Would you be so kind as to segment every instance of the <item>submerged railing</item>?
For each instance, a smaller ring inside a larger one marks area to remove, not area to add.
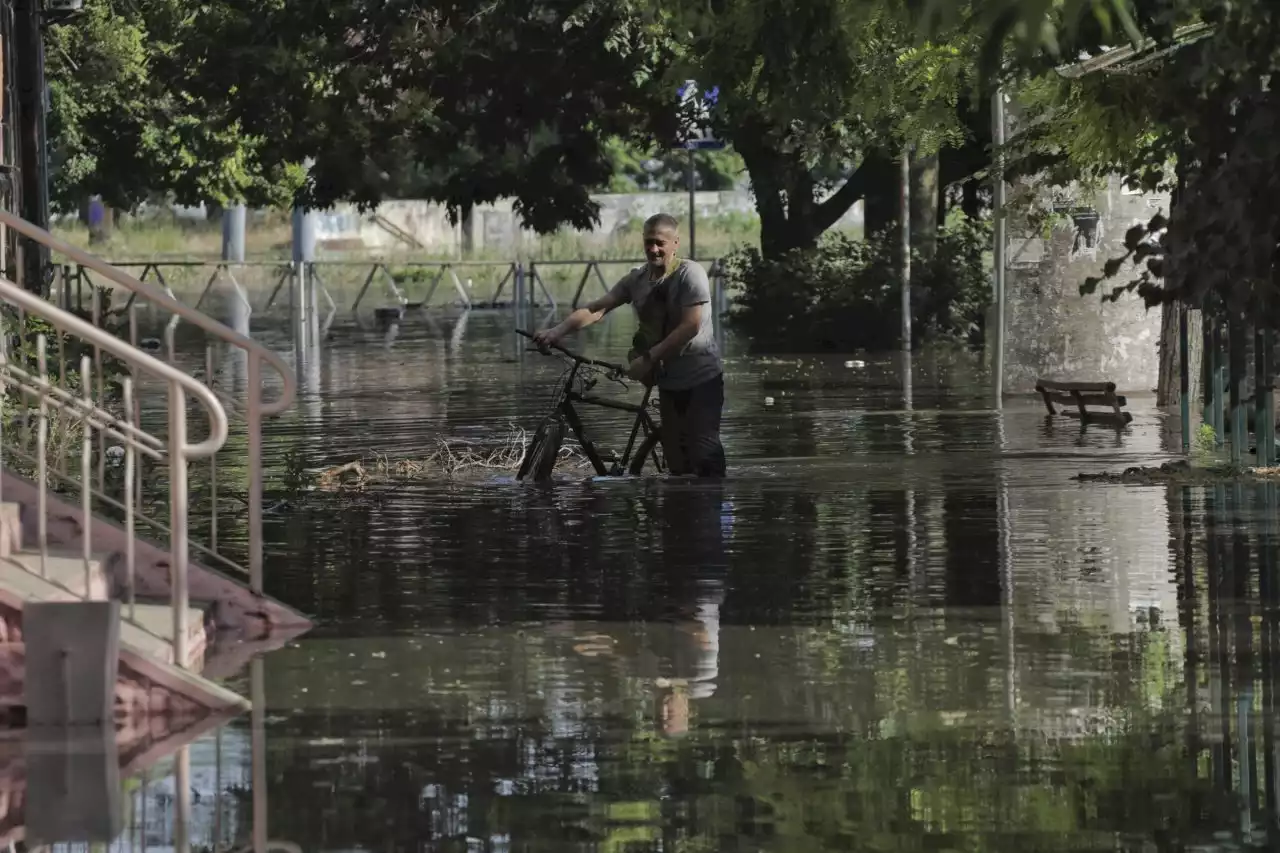
[[[372,295],[381,292],[384,309],[412,310],[441,308],[486,309],[560,308],[560,302],[549,279],[559,278],[573,294],[567,300],[570,308],[578,308],[591,291],[606,293],[627,268],[645,263],[640,259],[597,259],[551,260],[325,260],[296,264],[292,262],[158,261],[125,261],[116,263],[117,268],[139,270],[138,277],[201,308],[220,282],[231,290],[231,298],[250,310],[266,312],[287,305],[291,312],[327,311],[319,326],[326,331],[343,305],[348,313],[358,317]],[[705,261],[712,284],[712,295],[720,314],[728,307],[724,262],[718,259]],[[69,294],[83,304],[91,287],[92,271],[74,266],[65,272]]]
[[[5,211],[0,211],[0,224],[50,249],[58,271],[49,301],[39,300],[57,311],[54,329],[65,330],[69,317],[78,321],[73,335],[90,344],[91,377],[81,381],[93,385],[100,398],[115,378],[112,373],[122,367],[131,380],[130,418],[135,426],[143,421],[140,397],[146,390],[139,380],[156,375],[155,363],[160,362],[206,388],[224,411],[229,410],[243,420],[247,448],[234,454],[245,469],[248,540],[247,568],[224,554],[219,547],[219,453],[198,453],[210,459],[209,509],[210,542],[189,544],[214,567],[246,575],[253,591],[263,591],[263,497],[262,420],[286,411],[295,399],[297,381],[293,370],[279,355],[247,336],[178,299],[166,284],[147,282]],[[191,518],[187,510],[188,494],[169,494],[169,525],[143,513],[143,473],[141,464],[130,474],[133,517],[163,537],[186,539]],[[227,346],[243,353],[245,374],[243,395],[232,394],[215,374],[211,345]],[[174,340],[184,324],[199,330],[206,338],[205,364],[181,369]],[[105,504],[123,512],[130,506],[106,494],[108,460],[107,433],[97,433],[96,471],[84,474],[97,482],[94,490]],[[141,338],[139,310],[144,306],[167,315],[161,340]],[[264,366],[277,376],[275,400],[265,399]],[[214,265],[213,276],[233,275],[225,265]],[[186,442],[185,429],[165,440]],[[28,297],[23,305],[30,315],[45,316],[25,306],[32,305]],[[181,503],[183,512],[175,514],[175,503]],[[203,384],[193,377],[203,370]],[[116,341],[108,348],[103,335]],[[163,372],[164,381],[170,381],[172,373]],[[184,424],[171,422],[170,429]],[[133,354],[148,356],[140,361]],[[73,291],[80,286],[79,299]]]
[[[136,619],[134,523],[136,513],[133,474],[138,456],[150,457],[167,465],[169,480],[170,603],[173,616],[173,661],[180,666],[188,665],[188,465],[194,459],[213,456],[224,444],[228,431],[227,416],[213,392],[198,380],[9,281],[0,278],[0,301],[16,327],[16,336],[8,321],[0,332],[0,396],[7,400],[10,387],[31,401],[36,417],[36,447],[34,453],[4,437],[0,418],[0,447],[30,464],[37,489],[37,573],[44,578],[50,549],[48,532],[49,440],[51,418],[80,434],[80,477],[68,479],[78,487],[81,504],[81,541],[85,597],[93,597],[94,580],[91,568],[95,553],[92,522],[95,497],[107,497],[94,487],[91,467],[94,438],[109,437],[121,443],[126,476],[121,489],[127,536],[125,555],[127,619]],[[133,375],[123,378],[120,413],[112,411],[103,389],[83,380],[92,376],[92,359],[85,353],[79,363],[79,395],[66,388],[66,366],[56,377],[51,375],[47,333],[39,331],[29,334],[29,318],[39,318],[62,338],[70,337],[126,364]],[[160,380],[167,388],[167,435],[162,438],[143,430],[133,418],[134,376],[140,374]],[[209,423],[208,435],[199,442],[188,437],[187,402],[189,397],[201,404]],[[11,351],[11,337],[21,345],[34,336],[35,356]]]

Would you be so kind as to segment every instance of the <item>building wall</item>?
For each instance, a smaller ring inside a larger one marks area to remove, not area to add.
[[[1097,241],[1092,248],[1086,246],[1071,223],[1056,223],[1047,236],[1010,217],[1006,281],[1005,388],[1010,393],[1031,393],[1038,378],[1066,381],[1114,381],[1120,390],[1131,393],[1154,392],[1158,378],[1159,309],[1148,310],[1136,294],[1126,294],[1117,302],[1103,302],[1099,293],[1082,296],[1078,289],[1087,277],[1100,275],[1104,262],[1123,253],[1124,234],[1133,225],[1147,222],[1155,212],[1168,210],[1169,196],[1134,194],[1124,188],[1119,178],[1112,178],[1104,189],[1094,194],[1073,193],[1058,199],[1060,203],[1092,206],[1099,214]],[[1113,283],[1127,282],[1137,273],[1130,264]],[[1014,186],[1014,194],[1031,188]]]

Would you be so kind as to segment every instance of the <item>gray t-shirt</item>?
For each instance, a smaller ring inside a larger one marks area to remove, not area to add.
[[[666,356],[657,373],[657,384],[660,390],[686,390],[713,379],[724,371],[714,332],[714,320],[711,307],[710,283],[705,269],[695,261],[681,260],[678,268],[661,282],[650,281],[647,267],[642,266],[632,270],[613,287],[611,293],[622,302],[629,303],[634,307],[640,326],[637,336],[636,349],[646,349],[659,343],[679,324],[684,308],[700,304],[704,305],[697,334],[677,353]]]

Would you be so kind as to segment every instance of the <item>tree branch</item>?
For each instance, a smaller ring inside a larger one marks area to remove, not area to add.
[[[858,201],[864,197],[867,184],[867,174],[864,161],[835,193],[824,201],[816,206],[813,224],[817,234],[822,234],[830,228]]]

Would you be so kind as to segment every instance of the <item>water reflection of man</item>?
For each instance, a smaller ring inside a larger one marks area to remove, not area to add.
[[[732,527],[732,510],[723,498],[719,481],[670,481],[661,490],[651,512],[660,532],[660,548],[647,552],[634,570],[650,582],[635,619],[607,634],[580,635],[574,649],[585,657],[613,657],[622,679],[637,678],[653,692],[655,721],[660,732],[671,737],[685,734],[690,727],[691,701],[710,698],[717,689],[721,609],[726,593],[725,535]]]
[[[654,572],[654,588],[651,604],[656,607],[648,626],[645,646],[637,661],[640,674],[651,679],[657,690],[657,724],[664,735],[677,736],[687,733],[690,723],[690,702],[711,697],[716,690],[719,656],[720,612],[725,596],[726,568],[723,488],[701,484],[665,488],[660,498],[661,564]]]
[[[719,634],[719,618],[723,587],[715,590],[708,589],[709,597],[696,604],[693,619],[660,626],[668,643],[652,642],[646,650],[648,658],[642,661],[642,667],[659,671],[668,671],[670,675],[657,675],[652,678],[657,691],[656,716],[660,731],[667,736],[681,736],[689,731],[690,701],[708,698],[715,693],[718,670]]]

